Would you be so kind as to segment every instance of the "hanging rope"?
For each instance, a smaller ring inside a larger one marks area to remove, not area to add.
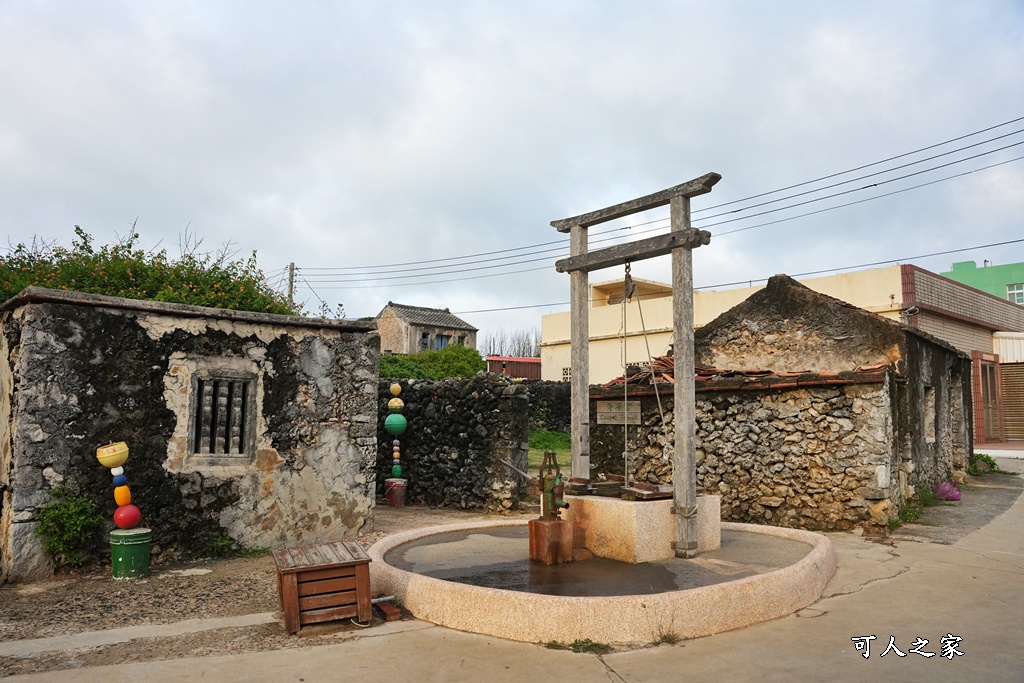
[[[660,399],[660,391],[657,384],[656,376],[654,372],[654,363],[650,348],[648,335],[646,326],[644,321],[641,303],[642,297],[637,297],[638,310],[648,358],[648,366],[651,372],[651,384],[654,389],[660,418],[662,423],[662,428],[665,429],[665,418],[663,408]]]
[[[635,290],[635,284],[632,279],[630,263],[625,262],[625,274],[623,284],[623,294],[621,306],[622,316],[622,355],[623,373],[625,380],[623,384],[624,393],[623,406],[623,440],[624,480],[626,486],[630,486],[628,444],[628,395],[629,369],[626,351],[627,327],[627,303],[631,300]]]

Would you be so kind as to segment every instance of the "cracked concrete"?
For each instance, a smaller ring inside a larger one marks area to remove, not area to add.
[[[933,683],[938,679],[962,682],[1024,681],[1024,653],[1019,642],[1024,611],[1024,497],[1019,496],[998,515],[985,501],[992,488],[980,486],[963,497],[963,511],[987,509],[986,519],[975,519],[977,527],[950,544],[907,538],[888,545],[845,533],[829,534],[839,558],[839,569],[821,600],[793,615],[742,629],[667,645],[594,656],[455,631],[419,622],[394,622],[368,632],[358,632],[335,644],[314,648],[77,669],[73,675],[77,682],[216,680],[220,683],[266,681],[459,681],[516,682],[534,680],[642,682],[661,681],[866,681],[891,680]],[[923,651],[940,653],[940,639],[949,634],[958,636],[964,656],[924,658],[909,652],[916,637],[929,640]],[[13,677],[9,681],[65,681],[70,677],[68,671]],[[855,649],[852,637],[875,635],[867,660]],[[891,637],[906,656],[879,657]]]

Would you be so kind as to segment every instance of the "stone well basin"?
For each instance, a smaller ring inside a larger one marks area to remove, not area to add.
[[[493,567],[507,572],[517,535],[521,538],[521,556],[527,558],[526,520],[485,521],[432,527],[387,536],[369,548],[372,591],[397,597],[415,617],[446,627],[526,642],[569,642],[584,639],[607,643],[653,642],[668,633],[681,638],[693,638],[718,633],[788,615],[815,602],[836,570],[836,561],[831,542],[824,535],[800,530],[722,522],[723,548],[722,554],[709,553],[694,560],[669,560],[654,566],[621,564],[626,580],[617,583],[637,586],[647,581],[645,577],[629,577],[628,572],[647,572],[655,578],[639,592],[626,594],[613,588],[588,590],[586,583],[603,572],[600,566],[586,564],[611,560],[590,560],[551,567],[555,571],[581,572],[552,583],[570,586],[552,589],[528,585],[531,580],[508,580],[487,576]],[[781,559],[785,566],[771,568],[751,559],[750,549]],[[418,573],[402,567],[430,567],[432,575],[453,576],[469,583]],[[705,575],[710,571],[717,576],[691,581],[688,577]],[[667,571],[674,577],[655,586]],[[749,552],[729,554],[729,546]],[[551,577],[544,569],[537,575]]]

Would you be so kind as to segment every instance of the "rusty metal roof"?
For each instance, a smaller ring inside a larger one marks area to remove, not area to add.
[[[852,370],[835,372],[802,371],[775,372],[767,370],[733,370],[695,366],[695,385],[697,391],[752,390],[775,389],[813,386],[876,383],[883,381],[890,365],[887,360],[868,365],[862,365]],[[652,389],[656,386],[674,384],[674,356],[655,357],[652,364],[627,377],[622,376],[605,383],[602,387],[611,389],[628,384],[631,393],[644,393],[643,389]]]

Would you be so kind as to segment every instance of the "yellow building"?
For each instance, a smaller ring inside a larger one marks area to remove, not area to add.
[[[600,384],[622,375],[626,364],[641,365],[648,361],[648,344],[651,357],[665,355],[672,343],[672,291],[670,285],[633,278],[636,288],[633,299],[625,305],[625,324],[623,324],[623,279],[591,285],[590,334],[590,383]],[[900,266],[884,268],[803,280],[803,284],[817,291],[887,317],[899,319],[903,298]],[[564,312],[542,316],[542,379],[555,381],[568,379],[570,368],[570,313]],[[763,287],[759,286],[726,290],[694,290],[694,319],[696,327],[701,327]]]
[[[858,307],[904,323],[947,342],[972,357],[973,368],[974,440],[976,444],[1024,440],[1024,357],[1008,353],[1010,334],[1024,332],[1024,307],[912,265],[899,265],[801,280],[807,287]],[[601,384],[624,374],[625,365],[643,365],[651,357],[665,355],[672,344],[672,295],[670,286],[636,279],[637,289],[633,299],[623,307],[623,280],[595,284],[591,287],[590,330],[590,384]],[[566,312],[542,316],[542,379],[556,381],[570,378],[570,314]],[[694,291],[694,326],[702,327],[762,287]]]

